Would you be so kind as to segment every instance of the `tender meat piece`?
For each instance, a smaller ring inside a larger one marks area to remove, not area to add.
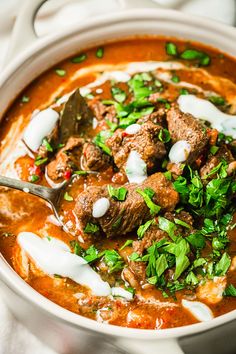
[[[116,117],[116,111],[114,106],[112,105],[105,105],[101,102],[99,98],[94,98],[87,103],[94,114],[98,121],[104,120],[105,119],[115,123],[119,122],[118,121],[118,119]]]
[[[222,300],[223,298],[223,293],[225,289],[227,284],[227,280],[225,276],[221,277],[215,277],[211,280],[207,280],[206,283],[204,283],[198,286],[197,291],[197,298],[209,304],[216,304]]]
[[[171,172],[173,178],[176,179],[180,176],[182,175],[183,171],[183,164],[179,163],[173,163],[169,162],[167,165],[167,170]]]
[[[111,149],[115,164],[120,169],[124,168],[126,162],[128,158],[130,152],[133,150],[137,151],[142,159],[146,162],[149,173],[155,169],[159,159],[160,161],[166,155],[166,151],[165,146],[158,138],[158,134],[162,128],[162,127],[151,122],[147,122],[142,125],[138,133],[133,135],[129,135],[125,134],[123,130],[118,129],[113,136],[109,138],[106,142],[107,146]]]
[[[72,137],[70,138],[69,138],[65,146],[61,149],[59,151],[56,156],[55,160],[54,160],[48,164],[47,169],[47,173],[50,178],[55,181],[63,177],[66,171],[70,171],[70,172],[75,169],[80,169],[80,160],[82,148],[84,143],[84,138]]]
[[[167,117],[168,129],[170,133],[173,143],[174,143],[180,140],[185,140],[189,143],[191,147],[191,151],[188,158],[188,162],[191,163],[195,161],[195,160],[200,154],[208,143],[208,139],[204,125],[197,119],[196,119],[190,114],[182,113],[174,104],[168,112]]]
[[[98,171],[103,170],[107,168],[111,165],[111,157],[106,154],[97,146],[91,142],[88,142],[83,145],[82,156],[82,161],[83,169],[86,170]]]
[[[166,115],[167,111],[164,107],[160,107],[152,113],[144,116],[137,121],[138,124],[142,124],[147,122],[151,122],[158,125],[165,126],[166,124]]]
[[[228,164],[234,161],[234,158],[231,152],[226,145],[223,145],[214,156],[212,156],[207,160],[205,165],[200,169],[200,174],[201,178],[205,178],[211,171],[214,168],[223,160],[225,160]],[[208,177],[211,178],[215,178],[215,175],[212,175]]]
[[[99,186],[89,188],[78,196],[76,200],[75,211],[82,230],[83,230],[88,223],[94,223],[100,226],[103,232],[109,237],[125,234],[140,226],[142,223],[151,218],[150,211],[143,198],[137,191],[137,189],[143,190],[148,187],[154,190],[155,194],[152,201],[159,205],[163,210],[170,211],[174,210],[175,207],[179,200],[179,195],[173,188],[172,183],[166,179],[162,173],[156,173],[149,177],[141,184],[131,184],[125,185],[128,191],[126,200],[122,202],[116,201],[109,197],[107,186]],[[94,218],[92,215],[93,203],[102,197],[108,198],[110,202],[110,206],[105,215],[99,218]]]
[[[59,125],[58,122],[52,131],[46,138],[49,143],[52,147],[55,147],[57,144],[59,140]],[[39,156],[42,158],[47,158],[50,153],[46,148],[46,146],[42,144],[39,148],[38,155]]]

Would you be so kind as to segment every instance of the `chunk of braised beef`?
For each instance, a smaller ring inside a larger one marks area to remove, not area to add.
[[[150,114],[144,116],[140,118],[137,122],[138,124],[142,124],[147,122],[151,122],[158,125],[165,126],[166,126],[166,118],[167,110],[163,107],[159,107],[159,108]]]
[[[206,128],[199,120],[194,118],[191,114],[186,113],[182,113],[176,105],[173,105],[167,114],[167,119],[168,129],[170,133],[173,144],[174,143],[180,140],[185,140],[190,144],[191,150],[187,162],[190,163],[194,162],[198,156],[202,153],[208,142],[208,137],[206,132]]]
[[[158,135],[162,127],[151,122],[147,122],[142,125],[140,129],[136,134],[130,135],[120,129],[116,130],[114,134],[106,142],[107,146],[111,149],[115,164],[120,169],[124,169],[126,163],[130,152],[133,150],[137,151],[142,159],[147,165],[148,172],[152,172],[157,170],[158,162],[166,155],[166,151],[164,143],[159,140]]]
[[[60,149],[56,155],[55,159],[48,164],[47,169],[47,173],[50,178],[55,181],[64,177],[66,171],[72,172],[73,170],[80,169],[80,161],[82,150],[83,145],[85,141],[83,138],[75,137],[70,137],[67,142],[65,146]]]
[[[91,142],[87,142],[83,145],[82,156],[82,165],[84,170],[98,171],[103,170],[107,168],[111,165],[112,161],[111,162],[111,157],[103,152],[100,148],[93,143]]]
[[[98,121],[107,120],[114,123],[118,123],[118,119],[116,117],[116,111],[114,105],[104,105],[100,100],[100,99],[95,97],[95,98],[89,101],[88,104],[94,115]]]
[[[167,170],[171,172],[173,178],[176,179],[180,176],[182,175],[183,171],[183,165],[180,163],[174,163],[168,162],[167,167],[166,165]]]
[[[88,223],[93,223],[100,226],[100,229],[109,237],[125,234],[132,231],[143,223],[151,218],[150,210],[143,198],[136,190],[139,189],[151,188],[155,193],[153,197],[153,202],[160,206],[165,211],[173,211],[179,200],[179,194],[175,191],[171,182],[165,178],[164,174],[160,173],[156,173],[147,178],[142,184],[129,184],[124,186],[128,191],[127,196],[125,201],[116,201],[110,197],[106,186],[91,187],[77,196],[74,211],[77,217],[81,230],[84,230]],[[93,204],[102,197],[108,198],[110,203],[109,208],[105,215],[99,218],[94,218],[92,214],[93,208]]]
[[[206,162],[204,166],[200,169],[200,175],[202,179],[205,179],[207,176],[207,179],[211,179],[216,177],[216,174],[211,174],[213,175],[208,176],[212,170],[214,168],[218,166],[220,162],[224,161],[228,164],[234,162],[234,158],[230,150],[226,145],[222,145],[219,149],[215,155],[209,157]]]

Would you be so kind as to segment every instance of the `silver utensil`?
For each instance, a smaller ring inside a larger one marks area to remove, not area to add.
[[[39,197],[50,203],[55,216],[62,226],[64,227],[63,223],[60,217],[59,212],[63,197],[67,187],[77,175],[72,175],[70,179],[63,182],[56,188],[50,188],[43,186],[30,183],[3,176],[0,176],[0,186],[8,187],[19,190],[23,192],[31,194]]]

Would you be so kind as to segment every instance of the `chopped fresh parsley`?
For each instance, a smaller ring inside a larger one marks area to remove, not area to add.
[[[220,96],[212,96],[208,97],[208,100],[214,104],[217,105],[222,106],[220,105],[225,105],[225,103],[226,103],[224,98]]]
[[[138,231],[137,229],[137,234],[139,239],[143,238],[143,237],[145,233],[149,228],[149,227],[155,223],[155,221],[154,220],[150,220],[148,221],[144,224],[139,226]]]
[[[187,89],[183,88],[181,90],[180,88],[179,94],[182,95],[188,95],[189,93],[189,91]]]
[[[152,200],[153,194],[151,198],[150,195],[150,188],[147,188],[143,190],[139,189],[137,189],[136,192],[140,194],[143,198],[146,204],[150,210],[151,215],[155,215],[158,214],[161,208],[159,205],[155,204]]]
[[[176,240],[176,237],[175,232],[177,229],[176,225],[172,222],[165,218],[161,216],[159,216],[158,219],[158,225],[160,229],[164,231],[169,235],[172,240]]]
[[[231,263],[231,259],[229,255],[225,252],[222,256],[218,263],[215,266],[215,275],[217,276],[221,276],[225,275],[229,268]]]
[[[178,54],[178,50],[176,44],[175,44],[171,42],[167,42],[166,45],[166,53],[171,56],[177,56]]]
[[[214,145],[210,147],[210,150],[211,154],[215,155],[219,149],[219,147]]]
[[[63,77],[66,75],[66,70],[62,69],[56,69],[55,72],[58,76]]]
[[[66,192],[65,191],[64,198],[65,200],[71,202],[69,201],[73,201],[73,197],[68,194],[70,193]]]
[[[87,55],[84,53],[82,53],[82,54],[71,59],[71,62],[74,63],[80,63],[84,61],[86,58],[87,60]]]
[[[122,90],[118,87],[113,87],[112,86],[111,91],[113,97],[116,101],[121,103],[125,101],[126,97],[126,95],[125,91]]]
[[[31,100],[30,99],[28,96],[24,95],[23,97],[22,95],[21,102],[23,103],[27,103]]]
[[[120,251],[129,246],[132,245],[133,241],[134,240],[126,240],[126,242],[121,246],[119,250],[120,250]]]
[[[38,175],[34,174],[33,174],[29,177],[29,181],[33,183],[37,182],[40,178]]]
[[[88,171],[82,170],[79,170],[72,172],[77,175],[87,175],[88,173]]]
[[[158,134],[158,137],[161,142],[166,143],[170,141],[171,139],[171,137],[169,131],[167,129],[163,128],[163,130],[162,128]]]
[[[79,255],[77,256],[82,256],[84,253],[85,252],[81,246],[80,246],[78,241],[74,240],[70,241],[70,246],[72,249],[74,254]]]
[[[45,146],[46,150],[50,152],[53,152],[53,148],[50,143],[49,143],[47,138],[43,138],[42,143],[43,146]]]
[[[223,294],[225,296],[229,296],[236,297],[236,289],[234,285],[231,284],[227,286]]]
[[[41,158],[41,156],[37,156],[34,163],[37,167],[38,166],[45,164],[48,160],[47,156],[46,158]]]
[[[106,140],[112,135],[111,131],[107,130],[103,130],[97,134],[93,140],[95,144],[103,150],[106,154],[111,155],[111,151],[109,147],[106,144]]]
[[[183,221],[177,218],[174,218],[175,225],[176,224],[182,226],[188,229],[190,229],[190,225]]]
[[[180,81],[179,75],[178,77],[175,73],[171,78],[171,81],[175,83],[179,83]]]
[[[99,231],[99,226],[95,224],[91,223],[87,223],[84,229],[84,232],[87,233],[97,233],[95,232]]]
[[[116,250],[108,250],[104,251],[104,260],[107,265],[108,265],[110,273],[111,272],[115,272],[123,269],[125,264],[122,258]]]
[[[198,60],[199,64],[203,66],[205,66],[209,65],[211,60],[209,56],[205,53],[204,52],[193,49],[186,49],[185,51],[180,54],[180,58],[186,60]]]
[[[102,58],[104,55],[104,48],[103,47],[99,47],[96,52],[96,57],[98,58]]]
[[[110,185],[108,185],[107,188],[108,188],[108,192],[111,198],[113,198],[115,200],[120,201],[124,201],[126,198],[128,191],[125,187],[116,188]]]

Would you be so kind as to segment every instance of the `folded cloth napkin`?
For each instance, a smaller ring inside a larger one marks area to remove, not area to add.
[[[57,354],[43,344],[22,325],[14,319],[0,298],[0,354]],[[44,35],[51,31],[61,30],[73,22],[82,20],[88,16],[87,2],[71,1],[63,4],[64,0],[51,0],[49,4],[42,10],[38,20],[36,28],[39,35]],[[235,20],[235,0],[153,0],[160,6],[167,8],[173,8],[187,12],[203,16],[207,16],[230,25],[236,25]],[[3,61],[10,35],[12,26],[20,4],[20,0],[1,0],[0,5],[0,49],[1,55],[0,62],[0,66]],[[116,8],[115,0],[102,0],[102,10],[111,11]],[[96,0],[89,0],[90,3],[95,5]],[[97,6],[93,8],[99,9]]]

